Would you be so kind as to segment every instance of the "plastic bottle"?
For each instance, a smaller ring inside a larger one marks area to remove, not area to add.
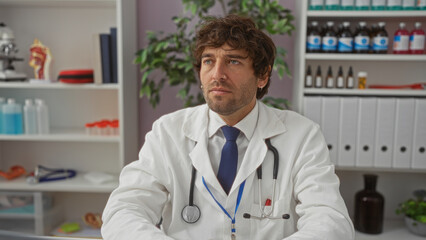
[[[342,66],[339,66],[338,74],[336,78],[336,88],[344,88],[345,83],[344,79]]]
[[[415,0],[403,0],[402,5],[402,10],[414,10],[416,9]]]
[[[333,79],[332,69],[330,65],[327,72],[326,81],[326,88],[333,88],[334,86],[334,77]]]
[[[321,50],[321,37],[320,32],[318,28],[318,22],[316,21],[312,21],[309,27],[309,29],[307,35],[307,42],[306,51],[311,53],[314,52],[320,52]]]
[[[309,65],[306,73],[305,80],[305,88],[311,88],[313,85],[313,78],[311,68],[311,66]]]
[[[386,8],[386,0],[372,0],[371,3],[371,10],[385,10]]]
[[[354,80],[352,66],[350,66],[346,80],[346,88],[353,89],[354,87],[355,82]]]
[[[327,22],[327,27],[322,38],[322,49],[321,47],[322,52],[328,53],[332,53],[336,52],[337,48],[337,37],[336,33],[334,29],[334,22],[330,21]]]
[[[424,53],[425,37],[425,32],[420,28],[422,27],[420,22],[417,22],[416,21],[414,30],[410,33],[409,53],[412,54],[422,54]]]
[[[393,49],[393,53],[396,54],[408,54],[409,52],[409,32],[406,30],[406,26],[404,22],[401,22],[399,25],[399,29],[395,32],[394,36]]]
[[[319,65],[317,68],[315,79],[315,85],[314,83],[315,88],[322,88],[323,86],[323,82],[321,74],[322,74],[321,72],[321,68]]]
[[[366,87],[367,76],[367,72],[359,72],[358,75],[358,88],[361,89],[365,89]]]
[[[339,10],[340,7],[339,2],[341,0],[325,0],[325,10]]]
[[[426,10],[426,0],[417,0],[416,9],[419,10]]]
[[[370,8],[370,0],[356,0],[355,3],[355,10],[360,10],[364,11],[365,10],[369,10]]]
[[[22,109],[20,105],[21,104],[16,103],[15,99],[11,98],[7,99],[7,104],[4,104],[2,108],[3,116],[3,129],[5,134],[22,134],[23,132]]]
[[[354,35],[354,52],[357,53],[368,53],[370,45],[370,37],[369,32],[366,26],[366,22],[359,22],[357,30]]]
[[[373,41],[373,49],[372,47],[373,53],[386,54],[388,49],[388,42],[389,44],[388,34],[385,28],[386,24],[385,22],[379,22],[378,24],[379,28],[374,37],[372,43]]]
[[[5,133],[3,131],[3,114],[2,107],[5,103],[5,99],[1,97],[0,98],[0,134],[1,134]]]
[[[387,5],[386,9],[389,10],[402,10],[402,0],[387,0]]]
[[[25,100],[24,111],[24,124],[25,134],[37,134],[38,127],[37,122],[37,111],[36,107],[31,99],[27,99]]]
[[[341,0],[340,6],[340,10],[354,10],[354,0]]]
[[[36,99],[35,101],[36,105],[37,115],[38,133],[41,134],[47,134],[50,132],[49,129],[49,117],[48,108],[42,99]]]
[[[324,6],[323,7],[324,3],[324,0],[310,0],[309,5],[309,10],[323,10]]]

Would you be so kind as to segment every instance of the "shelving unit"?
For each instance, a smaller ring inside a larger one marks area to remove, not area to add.
[[[395,99],[422,99],[426,98],[426,91],[405,89],[398,90],[364,89],[304,88],[305,73],[309,64],[312,68],[312,72],[314,76],[317,66],[321,66],[323,79],[330,65],[336,78],[338,67],[342,66],[345,77],[350,66],[352,66],[356,83],[357,81],[357,72],[362,71],[368,72],[367,86],[372,84],[385,85],[399,85],[426,82],[426,55],[397,55],[391,54],[393,41],[393,35],[401,21],[406,22],[409,30],[413,28],[414,22],[421,21],[423,28],[426,27],[426,11],[308,11],[308,0],[296,1],[296,20],[295,63],[292,106],[298,112],[305,114],[308,98],[316,100],[323,98],[371,98],[375,97]],[[419,189],[424,189],[424,183],[426,179],[426,169],[369,166],[343,166],[336,165],[336,172],[341,181],[340,189],[351,216],[354,217],[354,197],[356,192],[364,188],[362,174],[373,173],[379,175],[377,189],[385,198],[385,224],[384,233],[377,235],[370,235],[356,232],[356,240],[374,239],[378,240],[385,239],[421,239],[407,231],[403,224],[402,217],[394,214],[398,204],[411,197],[414,190]],[[334,21],[335,25],[344,21],[350,21],[352,30],[359,21],[366,21],[368,26],[381,21],[386,22],[386,27],[389,37],[389,49],[388,54],[342,54],[306,53],[306,43],[307,27],[310,21],[318,21],[320,26],[327,21]],[[317,113],[322,110],[314,109]],[[338,129],[337,125],[332,129]],[[333,156],[345,156],[337,154]],[[356,119],[352,122],[358,123]]]
[[[110,193],[118,184],[118,175],[124,166],[138,157],[138,112],[137,67],[133,63],[134,55],[137,50],[137,30],[136,26],[137,0],[0,0],[0,21],[5,23],[14,32],[16,44],[19,50],[17,56],[24,58],[25,62],[14,62],[15,69],[19,72],[24,72],[29,78],[33,77],[33,69],[28,65],[29,47],[36,37],[51,50],[53,57],[50,76],[54,80],[60,71],[71,69],[88,69],[93,68],[92,60],[93,34],[108,33],[110,27],[117,27],[118,57],[118,84],[66,84],[62,83],[38,84],[23,82],[0,82],[0,97],[13,98],[22,104],[26,98],[43,98],[49,108],[50,134],[44,135],[0,135],[0,169],[6,171],[13,165],[22,165],[29,172],[38,165],[54,168],[68,168],[78,170],[75,178],[61,181],[35,184],[28,184],[23,177],[9,181],[0,178],[0,191],[27,191],[50,192],[58,209],[57,222],[53,222],[50,229],[44,229],[42,234],[32,229],[25,229],[30,233],[49,235],[62,221],[81,218],[87,211],[101,213]],[[103,119],[119,119],[119,135],[110,135],[106,136],[86,134],[84,126],[87,122],[97,121]],[[115,180],[101,184],[91,183],[83,177],[86,172],[105,172],[115,176]]]

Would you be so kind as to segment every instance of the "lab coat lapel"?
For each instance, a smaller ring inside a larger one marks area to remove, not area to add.
[[[259,113],[257,125],[252,137],[248,146],[240,168],[237,174],[236,178],[232,187],[231,191],[237,191],[240,184],[245,180],[261,165],[265,158],[266,154],[268,150],[264,140],[268,138],[271,138],[282,133],[286,131],[285,125],[284,125],[282,120],[278,118],[274,110],[268,107],[262,103],[258,101],[259,107]],[[251,187],[251,182],[246,182],[246,187],[249,188]],[[276,146],[277,148],[280,146]]]
[[[221,186],[213,170],[209,156],[208,149],[208,137],[207,133],[208,119],[208,107],[205,105],[197,111],[186,120],[183,127],[185,135],[196,143],[189,155],[192,165],[196,168],[197,172],[196,185],[199,191],[209,194],[205,188],[200,177],[204,177],[205,181],[208,183],[210,190],[222,193],[223,197],[227,197]]]

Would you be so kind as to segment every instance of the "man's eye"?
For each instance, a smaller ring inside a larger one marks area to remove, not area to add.
[[[207,59],[203,61],[203,64],[208,65],[212,63],[212,60],[208,59]]]
[[[236,60],[230,60],[229,63],[235,65],[235,64],[239,64],[240,62]]]

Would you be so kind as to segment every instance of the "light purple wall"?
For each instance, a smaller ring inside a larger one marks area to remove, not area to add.
[[[180,0],[138,0],[138,47],[142,48],[146,46],[147,42],[145,35],[146,30],[168,32],[176,30],[171,18],[180,14],[183,8]],[[181,100],[175,97],[179,88],[166,87],[161,95],[161,101],[157,108],[153,109],[146,98],[142,98],[139,103],[140,123],[140,145],[143,144],[146,132],[151,131],[152,123],[163,114],[169,113],[182,108],[183,104]],[[268,95],[282,98],[291,99],[292,93],[291,94],[293,80],[287,76],[280,80],[274,72],[273,75]],[[284,47],[288,52],[286,62],[288,63],[290,70],[293,74],[294,43],[295,39],[294,34],[291,36],[285,36],[273,37],[275,45]],[[295,0],[280,0],[281,4],[292,11],[294,16]]]

